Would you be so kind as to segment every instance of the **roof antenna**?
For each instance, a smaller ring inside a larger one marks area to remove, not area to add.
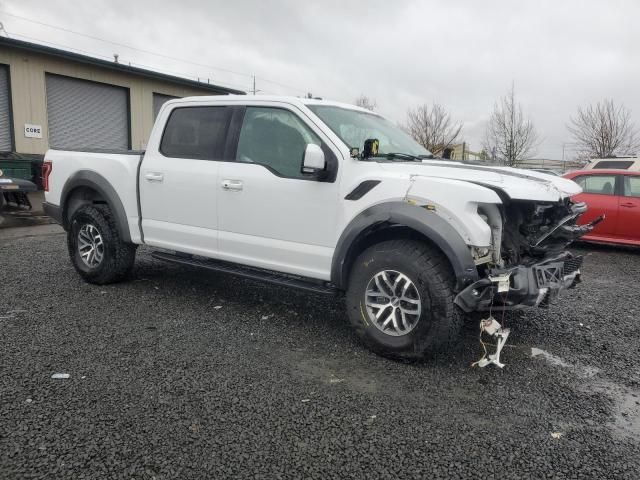
[[[8,32],[5,28],[2,22],[0,22],[0,32],[4,32],[7,38],[11,38]]]
[[[119,63],[119,54],[115,53],[113,54],[114,60],[115,63]]]

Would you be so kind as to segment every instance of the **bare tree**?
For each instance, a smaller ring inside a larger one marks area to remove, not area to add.
[[[452,145],[459,139],[462,129],[462,123],[455,122],[445,108],[435,102],[433,105],[424,104],[413,109],[408,110],[407,115],[407,124],[405,128],[410,135],[420,144],[428,150],[435,154],[442,152],[448,147]]]
[[[355,105],[368,110],[373,111],[377,108],[377,102],[373,99],[363,94],[360,95],[360,96],[355,99]]]
[[[534,153],[538,143],[538,135],[531,120],[524,115],[521,105],[516,102],[513,84],[510,92],[495,103],[493,111],[486,127],[484,148],[488,153],[490,158],[504,165],[515,166],[521,161],[529,157]]]
[[[587,158],[605,158],[617,155],[634,154],[640,147],[640,141],[637,130],[631,120],[631,112],[622,105],[616,106],[612,99],[606,99],[601,102],[583,108],[579,108],[576,116],[570,119],[570,123],[567,127],[572,136],[581,155]]]

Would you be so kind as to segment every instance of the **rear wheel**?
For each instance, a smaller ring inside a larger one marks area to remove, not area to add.
[[[421,358],[427,354],[450,348],[458,341],[463,321],[462,313],[454,303],[454,277],[446,260],[438,250],[422,242],[410,240],[393,240],[380,243],[369,248],[360,255],[352,267],[346,296],[349,319],[356,333],[371,350],[384,356],[412,360]]]
[[[131,271],[135,261],[136,246],[122,241],[116,223],[108,206],[100,204],[82,206],[73,215],[67,237],[68,250],[72,262],[76,270],[87,282],[97,284],[104,284],[116,282],[125,278]]]

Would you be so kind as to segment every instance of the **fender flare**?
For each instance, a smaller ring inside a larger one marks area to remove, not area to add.
[[[457,231],[445,220],[434,213],[418,206],[412,205],[405,202],[398,201],[379,204],[368,208],[356,216],[347,226],[341,235],[337,243],[332,262],[331,275],[331,282],[339,288],[346,289],[348,280],[350,261],[357,253],[353,249],[362,235],[383,224],[387,224],[407,227],[421,234],[429,239],[445,254],[453,269],[457,282],[458,291],[478,279],[477,269],[469,247]]]
[[[123,241],[127,242],[131,242],[131,237],[126,214],[124,207],[116,191],[110,183],[102,176],[94,171],[86,170],[80,170],[75,173],[66,181],[61,194],[62,221],[65,230],[69,230],[68,205],[68,196],[75,188],[82,187],[90,188],[96,191],[104,198],[114,216],[115,221]]]

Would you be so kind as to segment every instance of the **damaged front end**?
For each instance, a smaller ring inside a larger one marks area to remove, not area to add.
[[[540,203],[524,201],[512,201],[502,207],[501,212],[497,205],[479,206],[479,213],[492,230],[492,250],[486,257],[477,259],[479,280],[468,286],[457,295],[455,302],[464,312],[484,311],[495,309],[514,309],[535,306],[547,307],[561,290],[574,287],[580,280],[580,270],[583,258],[566,251],[567,245],[590,231],[602,218],[597,219],[587,225],[576,225],[576,219],[587,210],[585,203],[573,203],[569,198],[557,203]]]

